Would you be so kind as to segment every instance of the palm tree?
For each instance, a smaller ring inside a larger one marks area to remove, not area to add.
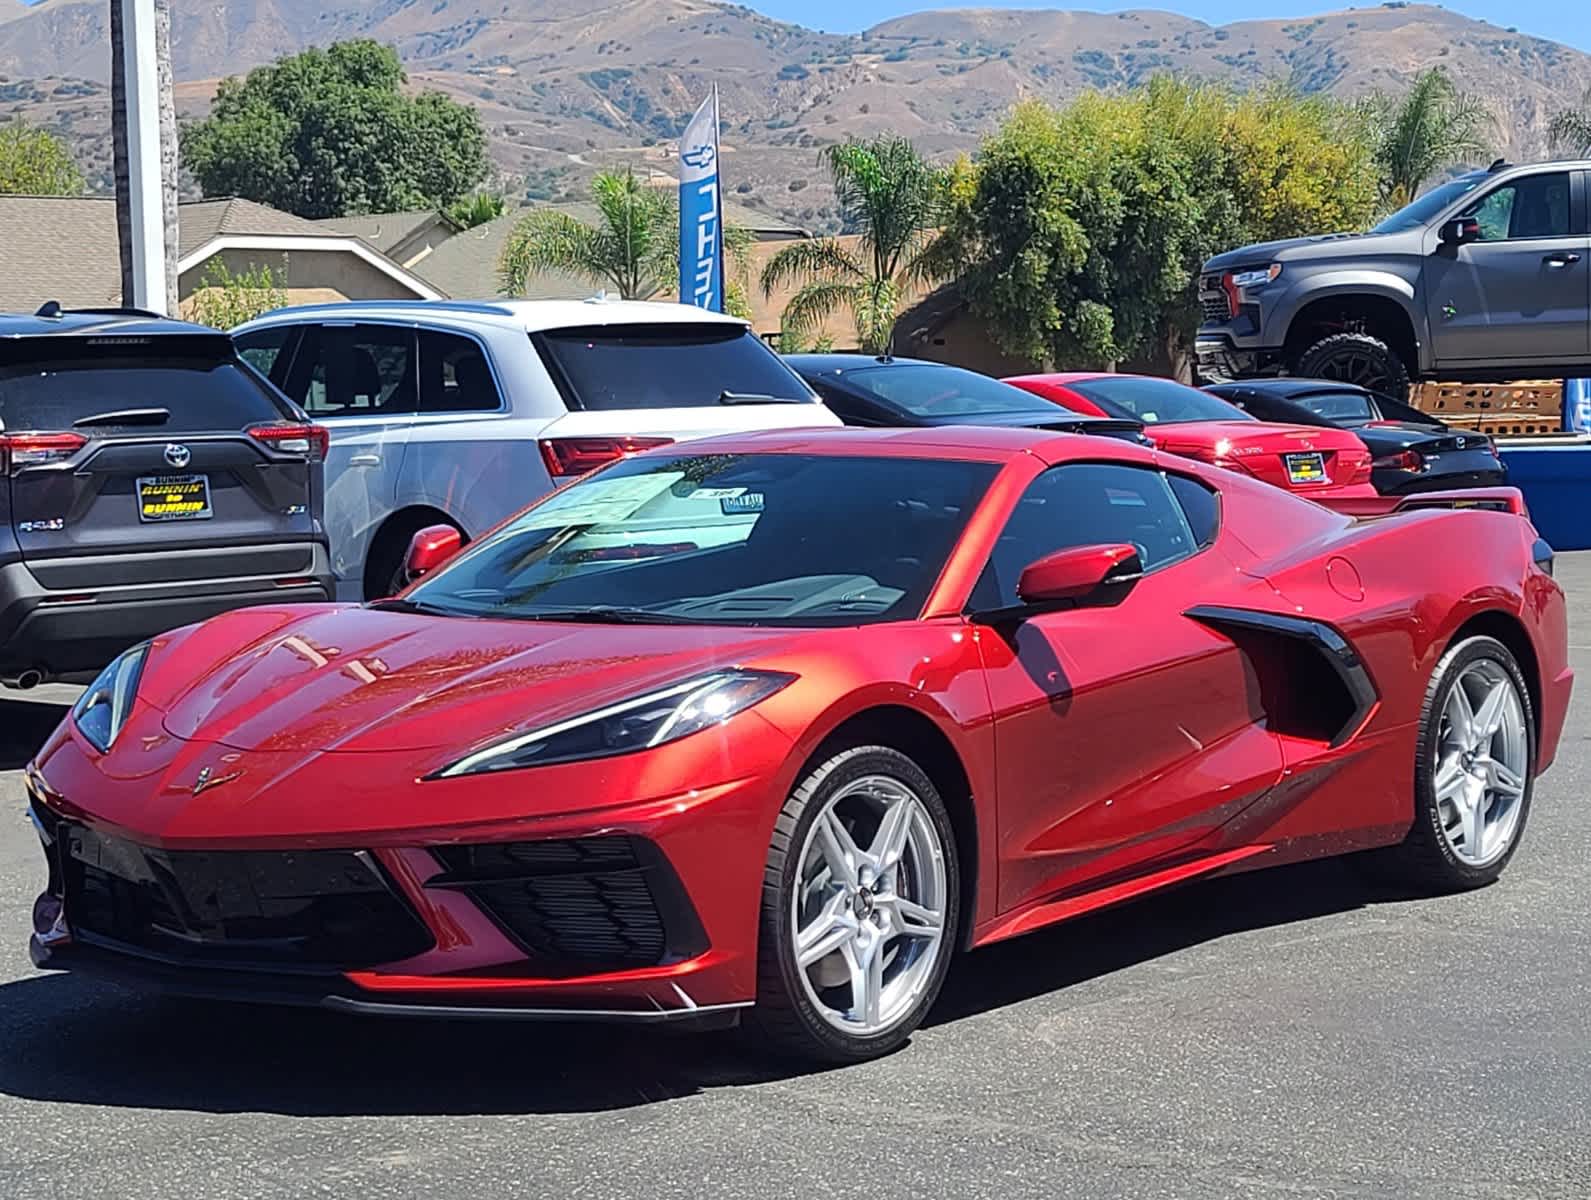
[[[1490,152],[1486,136],[1493,128],[1493,118],[1481,99],[1459,91],[1444,69],[1437,67],[1419,73],[1407,94],[1400,99],[1376,97],[1367,105],[1376,143],[1376,160],[1381,172],[1381,189],[1386,202],[1393,208],[1401,208],[1417,196],[1428,179],[1448,167],[1488,156]]]
[[[652,186],[630,171],[597,173],[590,186],[599,221],[590,225],[564,210],[548,207],[532,209],[510,232],[499,262],[499,286],[504,295],[523,295],[532,276],[546,271],[569,275],[612,289],[623,299],[647,300],[676,290],[679,274],[679,221],[677,199],[671,189]],[[745,252],[752,239],[748,231],[726,223],[724,230],[725,251],[729,261],[725,282],[725,310],[734,315],[749,318],[743,281]]]
[[[1587,89],[1579,108],[1560,111],[1552,119],[1549,125],[1549,136],[1554,150],[1575,154],[1591,154],[1591,88]]]
[[[855,141],[824,148],[823,160],[832,176],[845,227],[861,234],[854,248],[835,238],[805,239],[791,243],[768,262],[759,281],[766,296],[782,285],[798,282],[801,286],[783,311],[783,330],[799,339],[842,306],[851,310],[862,351],[876,354],[888,351],[903,291],[927,275],[924,258],[942,211],[944,173],[928,163],[906,139],[885,137],[868,141]]]

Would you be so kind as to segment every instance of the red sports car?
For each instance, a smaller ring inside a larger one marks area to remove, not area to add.
[[[1237,470],[1327,505],[1342,502],[1350,506],[1378,495],[1372,481],[1372,454],[1351,430],[1262,422],[1229,402],[1170,380],[1137,375],[1094,373],[1063,373],[1014,377],[1005,381],[1080,413],[1141,420],[1147,435],[1159,449],[1211,464]]]
[[[49,881],[34,910],[33,961],[201,995],[313,1004],[347,1012],[743,1023],[782,1051],[841,1061],[879,1055],[904,1041],[933,1003],[953,954],[1192,878],[1377,847],[1410,885],[1455,890],[1494,881],[1518,846],[1536,777],[1554,757],[1570,691],[1564,597],[1513,490],[1388,500],[1408,510],[1358,522],[1240,475],[1116,440],[1028,430],[950,427],[743,434],[634,456],[567,486],[460,552],[451,529],[418,535],[405,594],[366,605],[255,607],[164,635],[121,656],[86,692],[28,769],[32,813],[46,849]]]

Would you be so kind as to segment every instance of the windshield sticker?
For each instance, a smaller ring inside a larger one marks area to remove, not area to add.
[[[728,488],[698,488],[690,493],[689,498],[695,500],[719,500],[732,499],[742,495],[748,490],[744,487],[732,487]]]
[[[608,479],[599,478],[577,483],[554,494],[526,515],[522,529],[610,524],[627,520],[683,478],[682,472],[660,472],[636,476]]]
[[[724,515],[735,515],[761,513],[764,508],[764,497],[762,493],[746,493],[740,488],[743,494],[721,498],[720,503],[721,510]]]

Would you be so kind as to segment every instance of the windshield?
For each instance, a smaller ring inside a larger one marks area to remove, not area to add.
[[[676,325],[628,325],[556,330],[534,334],[533,340],[571,408],[590,410],[649,409],[700,407],[737,402],[779,402],[818,403],[807,387],[752,331],[738,324],[683,323]]]
[[[661,457],[651,454],[631,458],[560,490],[481,542],[398,601],[444,615],[734,625],[852,625],[916,617],[972,511],[999,469],[996,463],[761,453]]]
[[[1428,225],[1433,218],[1454,202],[1475,189],[1488,177],[1484,174],[1473,174],[1454,179],[1437,187],[1391,215],[1372,229],[1373,233],[1392,233],[1408,231]]]
[[[996,379],[960,368],[919,363],[908,363],[846,371],[844,377],[851,386],[868,394],[882,406],[906,416],[921,418],[952,418],[1014,413],[1030,413],[1058,416],[1058,406]]]
[[[1064,386],[1095,404],[1109,415],[1139,420],[1147,425],[1202,421],[1253,420],[1251,416],[1231,404],[1205,392],[1165,379],[1124,375],[1099,377],[1066,382]]]

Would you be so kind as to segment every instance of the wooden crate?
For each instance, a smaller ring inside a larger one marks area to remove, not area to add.
[[[1438,417],[1454,428],[1474,430],[1495,437],[1531,437],[1562,433],[1563,385],[1561,381],[1518,381],[1504,384],[1458,384],[1431,382],[1417,384],[1411,391],[1410,401],[1417,408]]]

